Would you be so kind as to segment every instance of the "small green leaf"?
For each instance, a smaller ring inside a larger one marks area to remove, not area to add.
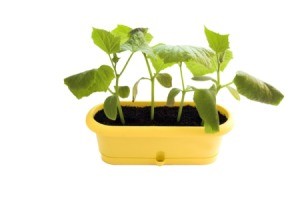
[[[116,53],[113,53],[113,56],[112,61],[116,64],[117,64],[120,58],[118,57]]]
[[[132,102],[134,102],[138,93],[138,85],[141,80],[146,80],[144,79],[150,80],[147,78],[143,77],[139,79],[134,85],[132,89]]]
[[[205,27],[205,34],[210,47],[212,49],[217,53],[223,52],[228,49],[229,49],[229,43],[228,39],[229,35],[228,34],[224,35],[222,35],[218,33],[212,31]]]
[[[130,92],[130,88],[127,86],[119,86],[119,91],[118,92],[120,97],[123,98],[127,98],[129,96]]]
[[[226,85],[226,87],[234,98],[239,101],[240,100],[240,96],[236,89],[233,88],[228,85],[227,87]]]
[[[161,85],[167,88],[173,87],[172,86],[172,76],[170,74],[164,73],[158,73],[156,76],[156,78]]]
[[[114,36],[119,37],[120,37],[120,43],[121,45],[125,43],[130,37],[130,31],[133,29],[129,27],[124,25],[119,25],[111,32]]]
[[[185,45],[179,45],[175,46],[162,44],[160,44],[153,47],[154,52],[162,59],[164,60],[164,63],[176,63],[192,61],[198,63],[200,63],[207,67],[211,67],[210,58],[213,55],[211,51],[208,50],[203,48]]]
[[[117,116],[117,97],[114,95],[107,97],[104,103],[104,112],[107,118],[111,119],[112,120],[116,120]]]
[[[215,82],[216,82],[216,80],[209,76],[196,76],[192,78],[193,80],[198,81],[210,81],[208,80]]]
[[[120,41],[121,43],[120,37],[117,37],[115,36],[111,33],[107,31],[106,30],[93,28],[92,34],[92,38],[95,44],[108,54],[115,53],[117,53],[120,49]]]
[[[224,70],[227,66],[229,62],[233,59],[233,55],[231,51],[230,50],[226,50],[223,54],[221,58],[220,70],[223,71],[224,71]]]
[[[216,94],[214,91],[206,89],[199,89],[194,92],[194,97],[193,99],[200,117],[201,117],[204,122],[205,131],[208,133],[213,133],[219,131],[219,120],[218,113],[216,107]]]
[[[237,72],[237,73],[233,81],[237,88],[237,91],[242,95],[243,95],[249,99],[252,100],[264,103],[273,105],[277,105],[280,103],[284,96],[282,93],[272,86],[246,73],[242,72]]]
[[[170,106],[174,106],[175,101],[175,97],[181,92],[181,90],[177,88],[172,88],[169,93],[167,99],[167,104],[165,105]]]
[[[138,28],[131,30],[129,40],[122,45],[121,48],[124,51],[128,50],[132,52],[135,52],[140,51],[148,55],[154,56],[152,48],[149,46],[147,41],[145,37],[146,32],[147,34],[147,29],[145,28]]]
[[[152,64],[157,73],[158,73],[163,70],[175,64],[176,63],[164,63],[163,59],[162,59],[158,56],[151,56],[149,57]]]
[[[68,86],[69,90],[79,99],[85,96],[89,96],[91,94],[95,92],[107,91],[108,88],[111,82],[114,78],[114,73],[111,67],[104,65],[103,65],[97,69],[94,69],[90,70],[68,77],[64,79],[64,83]]]

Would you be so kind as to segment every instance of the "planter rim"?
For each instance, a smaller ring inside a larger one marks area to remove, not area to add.
[[[93,107],[88,113],[86,117],[86,123],[89,129],[99,135],[114,137],[121,136],[125,137],[130,134],[130,136],[144,137],[155,136],[159,137],[176,136],[180,136],[184,137],[189,136],[197,136],[201,135],[208,136],[222,136],[227,133],[231,130],[233,126],[233,122],[231,114],[227,109],[217,104],[218,111],[227,117],[227,121],[220,125],[220,130],[215,133],[206,133],[203,126],[119,126],[105,125],[98,122],[94,119],[94,115],[100,110],[103,109],[103,103]],[[146,101],[135,101],[137,102],[122,101],[121,104],[123,106],[136,106],[141,107],[150,105],[150,103]],[[155,102],[155,106],[166,106],[166,102]],[[184,102],[184,105],[188,105],[195,106],[193,102]],[[160,130],[149,130],[149,128],[156,128]],[[110,131],[111,128],[118,129],[118,128],[121,130],[116,130]],[[175,106],[179,106],[179,102],[175,102]]]

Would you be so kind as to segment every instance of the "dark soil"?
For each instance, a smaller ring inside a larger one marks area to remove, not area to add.
[[[196,108],[191,106],[184,106],[183,109],[180,123],[176,121],[178,112],[178,107],[155,107],[155,117],[153,121],[150,120],[150,107],[135,107],[124,106],[122,109],[124,114],[125,120],[127,126],[203,126],[202,121],[197,112]],[[120,122],[119,116],[115,122],[111,120],[106,117],[103,110],[97,112],[94,118],[97,122],[107,125],[122,125],[121,120]],[[219,117],[220,125],[227,121],[227,117],[219,113]]]

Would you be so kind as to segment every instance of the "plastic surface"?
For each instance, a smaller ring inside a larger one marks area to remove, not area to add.
[[[110,164],[150,164],[154,165],[175,164],[208,164],[214,162],[217,156],[222,137],[225,134],[232,129],[233,122],[230,113],[224,108],[218,105],[218,110],[228,118],[225,124],[220,125],[220,131],[213,134],[206,134],[203,127],[167,126],[111,126],[100,124],[94,120],[94,115],[100,110],[104,108],[102,104],[91,109],[87,115],[86,121],[89,128],[96,133],[100,152],[104,161]],[[133,103],[129,102],[122,102],[122,105],[133,106],[149,106],[149,102],[137,102]],[[164,106],[166,102],[157,102],[155,106]],[[193,103],[186,102],[185,105],[193,105]]]

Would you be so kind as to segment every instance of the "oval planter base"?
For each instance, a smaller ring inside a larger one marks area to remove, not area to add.
[[[89,111],[86,121],[89,128],[96,133],[100,152],[104,161],[110,164],[132,164],[158,165],[171,164],[195,164],[208,164],[214,162],[218,154],[222,136],[230,131],[233,125],[231,115],[225,108],[218,106],[218,111],[227,117],[227,121],[220,126],[220,131],[216,133],[212,134],[205,133],[204,127],[174,126],[110,126],[101,124],[94,120],[94,116],[99,110],[103,109],[103,105],[98,105]],[[137,102],[133,103],[129,102],[122,102],[122,106],[148,106],[149,102]],[[156,106],[163,106],[165,103],[157,101]],[[186,102],[185,105],[193,105],[193,103]]]

